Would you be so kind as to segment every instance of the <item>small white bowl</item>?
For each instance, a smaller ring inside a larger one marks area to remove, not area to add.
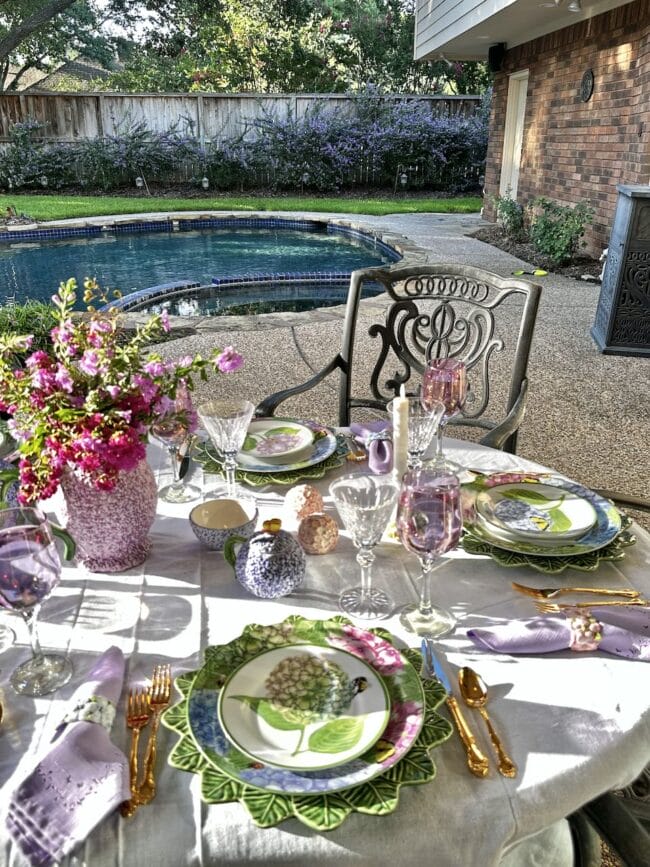
[[[254,533],[258,515],[258,511],[255,499],[251,497],[239,497],[235,499],[224,498],[206,500],[194,507],[190,513],[189,518],[192,529],[199,541],[207,547],[213,550],[222,551],[229,536],[236,535],[248,539]]]

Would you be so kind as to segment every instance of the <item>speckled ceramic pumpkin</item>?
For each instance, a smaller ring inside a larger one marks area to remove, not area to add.
[[[294,537],[288,532],[281,530],[274,531],[262,530],[252,536],[250,540],[242,545],[236,556],[234,564],[236,578],[246,590],[261,598],[272,598],[288,595],[300,586],[305,576],[306,558],[303,549]]]
[[[91,572],[120,572],[139,565],[144,562],[150,552],[151,544],[148,535],[156,514],[157,492],[155,477],[147,462],[143,460],[132,471],[120,473],[115,488],[111,491],[102,491],[79,479],[71,473],[64,474],[61,485],[65,501],[66,529],[75,541],[77,548],[77,559]]]

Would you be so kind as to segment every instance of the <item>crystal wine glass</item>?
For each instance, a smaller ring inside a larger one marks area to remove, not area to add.
[[[23,663],[13,672],[10,680],[15,692],[32,696],[40,696],[52,692],[67,682],[72,674],[72,665],[67,657],[56,654],[43,654],[37,637],[36,622],[41,603],[59,583],[61,566],[50,525],[40,509],[26,507],[9,509],[0,511],[0,606],[19,612],[28,624],[33,658]]]
[[[151,426],[151,434],[166,447],[171,460],[173,479],[172,483],[162,488],[159,492],[159,496],[163,501],[173,503],[185,503],[198,499],[201,495],[201,490],[196,486],[184,483],[180,476],[180,470],[179,449],[186,440],[190,432],[192,417],[194,413],[189,390],[185,384],[181,382],[177,387],[173,406]]]
[[[406,629],[419,635],[438,636],[446,633],[452,629],[456,621],[451,612],[432,606],[430,590],[430,573],[437,558],[453,549],[459,541],[462,525],[462,517],[459,480],[454,474],[443,468],[433,466],[408,472],[404,475],[400,492],[397,513],[397,532],[403,545],[419,557],[422,568],[422,581],[419,605],[408,605],[401,613],[400,622]]]
[[[459,413],[465,404],[468,389],[466,364],[462,361],[452,358],[437,358],[430,360],[423,374],[421,393],[423,404],[430,406],[437,402],[442,402],[444,406],[444,412],[437,430],[436,450],[433,460],[434,465],[455,472],[462,468],[456,463],[444,457],[442,445],[443,429],[448,420]]]
[[[340,516],[358,551],[356,559],[361,569],[361,585],[343,590],[339,597],[340,609],[350,615],[368,620],[389,617],[395,605],[388,594],[372,586],[371,569],[375,556],[372,549],[379,541],[392,515],[399,488],[398,484],[390,475],[380,476],[351,475],[340,478],[331,484],[329,490]]]
[[[236,498],[238,494],[237,486],[235,482],[236,456],[244,443],[246,435],[255,407],[250,401],[241,399],[217,399],[202,404],[198,409],[199,416],[214,445],[223,456],[223,463],[226,479],[225,494],[230,498]]]
[[[422,465],[422,457],[429,445],[438,427],[445,410],[444,403],[432,400],[424,402],[420,394],[414,396],[410,395],[399,399],[408,401],[408,455],[407,464],[409,470],[416,469]],[[390,400],[387,406],[388,413],[392,417],[393,413],[394,401]]]

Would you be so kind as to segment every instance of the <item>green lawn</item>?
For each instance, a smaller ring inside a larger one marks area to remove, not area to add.
[[[194,210],[259,211],[306,211],[363,214],[378,216],[403,213],[471,213],[479,211],[483,203],[481,197],[447,198],[358,198],[262,197],[249,196],[182,199],[150,197],[142,198],[99,196],[61,196],[18,195],[0,195],[0,214],[4,214],[8,206],[14,206],[17,212],[38,221],[94,216],[149,212]]]

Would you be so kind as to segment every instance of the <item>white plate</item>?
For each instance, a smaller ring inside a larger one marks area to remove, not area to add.
[[[541,482],[532,483],[521,481],[488,488],[477,495],[475,505],[479,520],[500,535],[530,541],[535,543],[556,545],[562,542],[581,538],[596,524],[597,516],[594,506],[582,496],[570,490]]]
[[[265,418],[252,421],[249,425],[245,441],[240,454],[264,462],[275,462],[279,459],[282,463],[286,463],[288,458],[293,458],[311,446],[314,440],[314,431],[300,422],[273,418]]]
[[[283,769],[313,771],[337,767],[362,755],[379,739],[386,727],[390,712],[390,699],[385,684],[372,667],[358,657],[337,648],[306,644],[272,649],[246,662],[228,678],[220,694],[218,706],[219,721],[226,736],[237,748],[255,760]],[[316,685],[316,696],[308,693]]]
[[[276,418],[272,420],[276,423],[290,422],[294,424],[298,423],[312,431],[313,435],[313,443],[301,452],[285,460],[263,460],[247,455],[240,451],[236,458],[238,468],[245,472],[273,473],[297,470],[316,465],[325,460],[333,454],[337,447],[337,439],[333,431],[315,422],[282,418]]]

